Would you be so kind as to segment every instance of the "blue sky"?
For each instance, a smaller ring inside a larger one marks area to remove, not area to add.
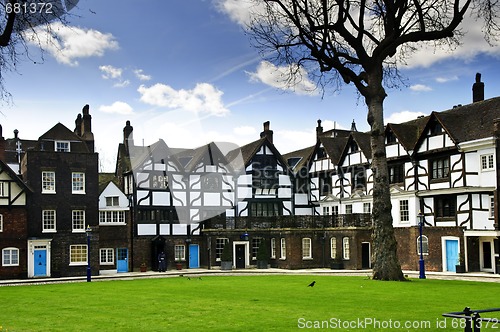
[[[61,42],[59,51],[48,47],[42,58],[35,47],[30,50],[30,60],[24,58],[17,66],[17,71],[4,74],[6,87],[13,96],[13,105],[3,105],[0,117],[4,137],[13,137],[13,130],[18,129],[22,138],[35,140],[59,121],[74,130],[74,120],[85,104],[89,104],[96,144],[104,171],[113,171],[118,143],[122,142],[122,131],[126,121],[130,120],[133,127],[135,143],[149,145],[161,138],[171,147],[191,148],[213,141],[223,141],[242,145],[258,139],[264,121],[270,121],[277,148],[283,153],[313,145],[315,141],[315,127],[318,119],[323,120],[324,129],[349,128],[354,118],[359,130],[367,131],[366,108],[352,86],[344,86],[340,92],[326,91],[324,95],[301,93],[300,85],[294,92],[276,87],[274,78],[279,69],[263,61],[245,34],[241,24],[245,19],[244,0],[171,0],[117,1],[81,0],[70,19],[71,26],[57,29]],[[414,55],[402,69],[408,84],[398,89],[389,90],[385,105],[386,121],[397,122],[412,119],[419,115],[447,109],[457,104],[471,103],[471,88],[477,71],[482,73],[486,98],[498,96],[500,91],[500,47],[489,47],[480,36],[475,24],[465,24],[469,34],[463,46],[450,53],[439,50],[435,52],[424,49]]]

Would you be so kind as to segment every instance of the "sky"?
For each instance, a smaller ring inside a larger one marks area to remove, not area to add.
[[[309,87],[315,83],[306,80],[292,90],[275,83],[281,69],[264,60],[253,46],[243,27],[246,18],[244,0],[158,0],[124,1],[80,0],[69,19],[69,26],[54,26],[60,47],[47,46],[43,54],[34,46],[29,48],[29,57],[21,58],[13,72],[4,72],[5,86],[12,95],[12,101],[1,105],[0,122],[5,138],[13,137],[13,130],[18,128],[21,139],[37,139],[59,121],[73,131],[76,117],[85,104],[89,104],[96,149],[100,156],[100,171],[114,172],[118,143],[123,142],[123,128],[128,119],[134,128],[135,145],[149,145],[161,138],[171,147],[193,148],[212,142],[230,142],[241,146],[258,139],[264,122],[270,121],[276,147],[282,154],[314,145],[317,120],[321,119],[324,130],[336,128],[350,129],[353,119],[359,131],[368,131],[365,102],[359,98],[353,86],[346,85],[339,91],[327,90],[323,93],[311,93]],[[406,79],[406,85],[389,90],[384,106],[386,122],[397,123],[473,101],[471,89],[478,71],[485,83],[485,98],[500,96],[500,46],[489,46],[480,35],[480,27],[468,19],[464,27],[468,34],[462,45],[453,51],[419,49],[400,70]]]

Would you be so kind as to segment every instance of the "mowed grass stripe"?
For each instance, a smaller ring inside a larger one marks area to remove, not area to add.
[[[466,305],[476,309],[500,307],[498,299],[498,284],[463,281],[431,280],[413,280],[409,282],[381,282],[362,277],[284,275],[280,276],[207,276],[200,278],[177,277],[157,279],[149,279],[7,287],[0,287],[0,331],[217,331],[286,331],[298,329],[300,324],[311,326],[320,322],[365,320],[366,318],[382,322],[395,321],[427,321],[438,330],[436,323],[443,320],[441,313],[462,310]],[[358,329],[352,328],[341,330],[377,330],[373,325]],[[447,320],[448,331],[452,331],[452,319]],[[317,281],[315,287],[306,287],[313,280]],[[422,329],[404,329],[417,332]]]

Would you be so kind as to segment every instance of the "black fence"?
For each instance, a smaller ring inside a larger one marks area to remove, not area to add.
[[[372,221],[371,214],[346,214],[344,215],[307,216],[283,216],[261,217],[223,217],[219,216],[205,221],[205,229],[262,229],[285,228],[328,228],[351,227],[372,227]]]
[[[463,311],[459,312],[446,313],[441,316],[457,319],[456,328],[464,328],[464,332],[480,332],[482,327],[486,328],[490,327],[495,328],[499,328],[500,320],[499,318],[484,318],[480,316],[481,313],[492,312],[496,312],[500,311],[500,308],[485,309],[479,310],[472,310],[468,307],[465,307]]]

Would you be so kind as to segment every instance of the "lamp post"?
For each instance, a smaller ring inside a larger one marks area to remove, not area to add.
[[[86,229],[87,243],[87,282],[91,282],[91,273],[90,254],[90,238],[92,230],[90,226],[88,224]]]
[[[417,216],[419,228],[419,235],[420,233],[419,242],[420,253],[419,266],[419,279],[426,279],[425,272],[425,264],[423,256],[423,227],[424,223],[423,218],[424,217],[422,213],[420,211]]]

